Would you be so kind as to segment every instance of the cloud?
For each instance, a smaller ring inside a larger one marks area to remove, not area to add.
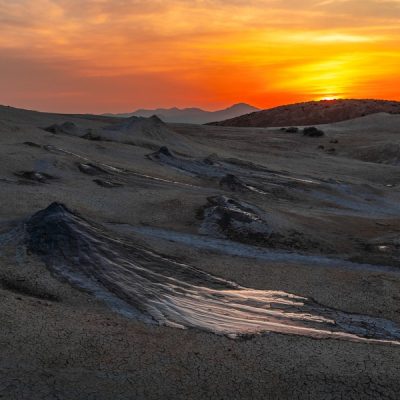
[[[50,89],[49,75],[54,77],[54,92],[59,86],[77,86],[71,93],[77,93],[79,85],[85,83],[86,93],[93,93],[92,102],[100,104],[96,90],[87,86],[102,83],[108,88],[116,82],[112,95],[128,100],[118,82],[125,82],[129,87],[145,87],[136,81],[145,77],[159,82],[161,97],[152,85],[152,95],[139,90],[136,98],[129,98],[130,102],[140,105],[144,97],[148,102],[151,97],[154,102],[173,101],[174,85],[178,88],[177,102],[182,100],[182,92],[198,91],[198,102],[210,103],[217,99],[226,103],[248,91],[267,98],[269,93],[290,93],[294,99],[306,92],[307,74],[319,74],[309,65],[322,65],[325,61],[334,69],[346,67],[352,73],[339,76],[347,86],[342,90],[351,93],[357,82],[368,78],[376,81],[380,71],[396,79],[392,64],[399,61],[398,52],[400,29],[400,1],[354,0],[262,0],[115,0],[111,1],[101,0],[0,0],[0,30],[0,73],[13,63],[15,67],[0,75],[0,85],[21,82],[22,73],[27,88],[30,82],[45,82]],[[363,60],[347,62],[340,67],[329,64],[330,60],[341,60],[354,53]],[[85,105],[91,98],[85,95],[78,98],[77,106],[93,108]],[[314,85],[324,85],[333,73],[312,81]],[[4,92],[0,94],[0,101],[6,102],[9,97],[18,100],[14,95]],[[366,74],[363,62],[374,66],[375,72]],[[292,91],[285,83],[285,73],[291,77]],[[63,107],[62,95],[54,104],[58,107]],[[24,72],[18,67],[18,60],[24,63]],[[129,86],[129,78],[136,84]],[[23,99],[22,88],[18,96]],[[169,89],[172,95],[165,95]]]

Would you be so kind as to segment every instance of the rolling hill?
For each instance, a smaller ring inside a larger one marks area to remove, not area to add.
[[[381,112],[396,114],[400,114],[400,102],[395,101],[364,99],[340,99],[336,100],[330,100],[314,101],[281,106],[251,113],[241,116],[229,119],[211,123],[211,125],[245,127],[276,127],[294,125],[298,125],[302,126],[333,123],[352,119]]]

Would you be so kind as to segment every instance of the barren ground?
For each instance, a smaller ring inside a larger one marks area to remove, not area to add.
[[[146,141],[147,132],[141,132],[140,141],[129,143],[85,139],[66,133],[53,134],[40,128],[71,121],[82,131],[100,132],[114,120],[105,118],[43,114],[0,107],[0,301],[0,399],[160,399],[397,399],[400,391],[400,347],[394,335],[389,341],[347,340],[284,332],[260,332],[235,339],[187,324],[188,330],[153,324],[121,315],[96,296],[81,289],[55,272],[40,255],[30,251],[23,242],[23,225],[33,214],[55,202],[61,202],[84,217],[140,247],[247,288],[269,291],[282,291],[309,299],[324,307],[346,313],[384,319],[400,325],[400,119],[399,115],[379,114],[321,127],[325,132],[324,137],[312,138],[271,128],[242,128],[173,124]],[[249,222],[238,212],[225,207],[224,198],[234,199],[254,220]],[[7,241],[7,233],[16,228],[14,240]],[[157,151],[162,146],[168,146],[168,153]]]

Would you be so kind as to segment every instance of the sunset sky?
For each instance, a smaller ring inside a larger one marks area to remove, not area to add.
[[[0,104],[49,111],[102,113],[131,111],[140,108],[199,106],[206,109],[215,109],[239,102],[247,102],[262,108],[292,102],[335,97],[400,99],[400,0],[194,0],[190,1],[176,0],[0,0]]]

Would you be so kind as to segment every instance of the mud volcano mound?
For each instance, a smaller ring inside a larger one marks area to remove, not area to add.
[[[181,136],[155,115],[149,118],[132,116],[120,122],[105,126],[103,128],[89,129],[81,128],[74,123],[68,121],[61,124],[54,124],[43,129],[48,132],[55,134],[62,134],[80,137],[87,140],[116,142],[146,147],[152,149],[156,149],[163,145],[166,145],[178,152],[185,153],[190,151],[191,147],[185,138]]]
[[[42,129],[48,132],[55,134],[63,134],[71,136],[75,136],[83,138],[89,140],[100,140],[100,137],[91,129],[87,129],[80,127],[72,122],[68,121],[61,124],[54,124]]]
[[[244,127],[276,127],[293,125],[296,126],[301,126],[333,123],[353,119],[371,114],[380,113],[400,114],[400,102],[380,100],[358,99],[343,99],[337,100],[314,101],[282,106],[251,113],[238,117],[219,122],[210,123],[214,125]]]
[[[25,224],[25,243],[30,252],[40,256],[49,268],[56,276],[92,293],[105,301],[118,312],[147,321],[179,328],[191,327],[234,337],[271,331],[310,336],[318,338],[332,337],[357,341],[366,340],[400,342],[400,329],[390,321],[354,314],[350,314],[324,307],[312,300],[285,292],[248,289],[201,271],[193,267],[175,262],[163,256],[136,245],[134,241],[115,234],[73,212],[60,203],[53,203],[47,208],[33,215]]]
[[[80,136],[78,135],[82,134],[81,130],[77,125],[72,122],[67,121],[61,124],[54,124],[43,129],[48,132],[55,134],[66,134],[76,136]]]
[[[208,203],[200,210],[198,214],[203,221],[201,231],[214,236],[227,238],[231,240],[243,243],[278,249],[294,250],[301,250],[308,251],[323,248],[326,244],[320,243],[308,234],[301,232],[288,220],[282,215],[278,213],[267,213],[254,205],[243,201],[225,196],[215,196],[207,198]]]
[[[206,159],[198,159],[186,157],[180,157],[175,154],[166,146],[162,146],[159,150],[153,153],[146,155],[146,158],[164,165],[167,165],[174,168],[182,171],[191,175],[202,177],[221,177],[224,175],[224,171],[217,167]]]
[[[183,151],[188,151],[189,147],[184,138],[180,136],[159,118],[156,115],[149,118],[133,116],[120,123],[111,125],[105,127],[97,133],[101,139],[119,142],[153,148],[158,148],[162,145],[166,145],[176,150]]]

